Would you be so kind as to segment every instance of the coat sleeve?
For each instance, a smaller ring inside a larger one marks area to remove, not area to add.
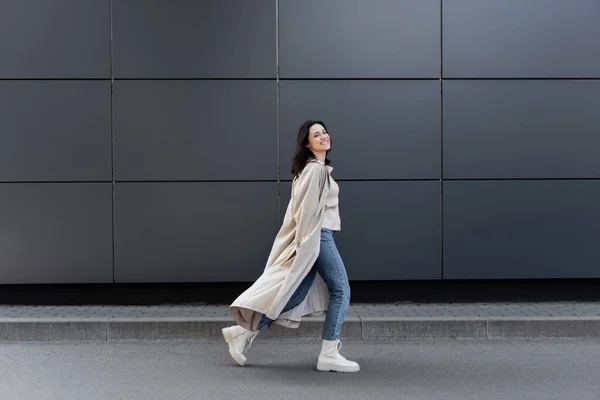
[[[309,163],[299,177],[293,196],[294,216],[296,223],[295,243],[299,248],[313,229],[319,215],[322,210],[320,209],[321,199],[327,195],[329,188],[328,180],[329,174],[326,167],[315,163]]]

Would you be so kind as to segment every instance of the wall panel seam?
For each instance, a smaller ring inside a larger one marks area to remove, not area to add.
[[[280,87],[279,64],[279,0],[275,0],[275,5],[276,9],[275,16],[275,42],[276,46],[275,53],[276,83],[276,114],[277,158],[277,222],[281,221],[281,160],[280,137]]]
[[[110,51],[109,55],[110,67],[111,95],[111,99],[110,103],[111,107],[110,119],[111,131],[111,163],[112,185],[112,206],[111,208],[112,216],[112,282],[116,283],[115,276],[115,174],[114,151],[115,144],[114,135],[114,67],[113,63],[114,59],[113,54],[113,0],[110,0]]]
[[[443,67],[443,0],[440,0],[440,80],[439,78],[440,84],[440,269],[441,267],[440,275],[440,279],[444,281],[444,195],[443,191],[444,179],[444,149],[443,145],[444,131],[444,114],[443,91],[444,80]]]

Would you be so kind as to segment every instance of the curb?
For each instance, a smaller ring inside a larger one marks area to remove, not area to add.
[[[418,317],[348,317],[344,322],[341,339],[352,340],[390,341],[429,339],[581,339],[600,338],[600,317]],[[230,317],[202,317],[120,318],[0,318],[0,341],[105,341],[154,340],[221,340],[221,329],[232,324]],[[304,318],[298,329],[288,329],[275,325],[261,333],[261,338],[300,341],[315,341],[320,339],[324,318]]]

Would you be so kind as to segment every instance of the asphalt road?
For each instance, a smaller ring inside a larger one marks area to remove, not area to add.
[[[361,364],[362,371],[356,374],[321,373],[314,369],[320,343],[265,341],[257,339],[248,354],[248,366],[239,367],[230,360],[225,343],[207,342],[46,343],[0,342],[0,400],[141,399],[337,399],[471,399],[600,400],[600,341],[547,340],[543,341],[514,340],[498,341],[451,340],[378,343],[360,341],[344,343],[342,353]]]

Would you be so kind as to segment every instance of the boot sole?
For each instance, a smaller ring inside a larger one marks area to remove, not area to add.
[[[331,372],[350,373],[359,372],[360,370],[360,366],[354,367],[341,367],[326,363],[318,363],[316,369],[321,372]]]
[[[235,349],[233,345],[233,338],[230,333],[229,328],[223,328],[222,330],[222,334],[227,344],[228,344],[229,350],[230,355],[233,359],[238,365],[243,366],[245,365],[246,360],[244,356],[235,352]]]

